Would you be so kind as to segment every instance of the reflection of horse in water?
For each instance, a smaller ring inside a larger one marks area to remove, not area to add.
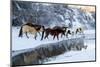
[[[42,32],[44,30],[44,26],[34,24],[30,23],[25,23],[27,24],[22,25],[20,30],[19,33],[19,37],[22,37],[23,35],[23,33],[25,33],[27,38],[29,38],[27,34],[27,33],[34,34],[36,36],[34,37],[36,40],[37,34],[37,33]]]
[[[61,38],[64,34],[65,36],[66,28],[67,27],[62,27],[56,26],[54,27],[51,29],[52,28],[48,28],[43,31],[41,40],[42,40],[44,36],[44,39],[48,38],[49,35],[52,35],[54,40],[56,36],[59,41],[59,34],[61,34]],[[44,35],[45,32],[45,37]]]

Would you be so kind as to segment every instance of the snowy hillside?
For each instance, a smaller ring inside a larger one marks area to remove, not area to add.
[[[41,3],[27,2],[23,1],[19,2],[21,1],[13,1],[12,3],[13,7],[12,24],[14,26],[19,26],[23,24],[25,22],[23,21],[28,22],[36,23],[42,25],[49,26],[49,27],[57,25],[58,26],[62,26],[64,25],[70,27],[74,27],[81,26],[87,29],[95,28],[95,12],[85,12],[79,8],[72,7],[66,4],[59,4]]]

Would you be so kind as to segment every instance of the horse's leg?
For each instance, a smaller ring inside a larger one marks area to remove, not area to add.
[[[41,40],[43,40],[44,34],[45,31],[42,31],[42,35]]]
[[[27,34],[27,32],[25,32],[27,38],[29,38]]]
[[[74,31],[72,31],[72,37],[74,35]]]
[[[61,39],[63,35],[64,34],[61,34]]]
[[[66,37],[68,38],[68,33],[66,33]]]
[[[62,32],[62,37],[64,35],[65,37],[65,32]]]
[[[59,34],[57,34],[57,38],[59,41]]]
[[[34,37],[36,41],[37,33],[35,33],[35,37]]]
[[[49,33],[46,33],[45,37],[44,38],[44,39],[48,38]]]
[[[47,39],[50,39],[48,37],[47,35]]]
[[[50,39],[48,37],[49,35],[50,34],[46,35],[44,39],[47,39],[45,38]]]
[[[42,33],[38,32],[40,36],[42,35],[40,34]]]
[[[48,37],[49,35],[48,33],[45,37],[46,40],[46,38],[49,39]]]
[[[78,29],[76,29],[75,33],[77,34],[78,33]]]
[[[46,39],[46,38],[48,34],[49,33],[45,32],[45,36],[44,39]]]
[[[44,39],[46,39],[47,35],[45,35]]]
[[[44,39],[46,39],[47,35],[46,33]]]
[[[53,40],[54,40],[56,35],[54,34]]]

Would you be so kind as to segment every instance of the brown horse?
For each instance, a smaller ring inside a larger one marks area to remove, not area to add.
[[[64,27],[57,26],[53,27],[53,29],[57,29],[65,31],[64,32],[65,35],[65,33],[68,28],[69,27]],[[63,35],[63,34],[61,34],[61,38]]]
[[[27,34],[27,33],[34,34],[36,36],[34,37],[36,40],[37,34],[37,33],[42,32],[44,30],[44,26],[39,25],[30,23],[25,23],[27,24],[22,25],[20,30],[19,33],[19,37],[22,37],[23,35],[23,33],[25,33],[27,38],[29,38]]]
[[[48,38],[49,35],[52,35],[54,40],[56,36],[59,41],[59,35],[60,33],[62,38],[62,35],[65,35],[66,29],[66,27],[61,27],[57,26],[53,28],[51,29],[52,28],[48,28],[43,31],[41,41],[43,38],[43,36],[45,40],[47,38]],[[44,33],[45,33],[45,37],[44,37]]]

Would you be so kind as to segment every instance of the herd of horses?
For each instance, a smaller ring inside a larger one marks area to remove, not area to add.
[[[83,29],[80,27],[76,29],[73,31],[69,28],[67,27],[56,26],[52,28],[45,28],[45,26],[31,23],[27,23],[22,25],[20,30],[19,33],[19,37],[23,37],[23,34],[25,34],[27,38],[29,38],[28,33],[34,35],[35,41],[37,37],[37,33],[38,34],[41,36],[41,40],[46,39],[47,37],[47,40],[49,35],[53,36],[53,39],[55,39],[55,36],[59,41],[59,35],[61,35],[61,39],[63,35],[64,36],[68,37],[68,35],[71,35],[79,33],[83,33]],[[42,33],[43,34],[40,33],[41,31]]]

